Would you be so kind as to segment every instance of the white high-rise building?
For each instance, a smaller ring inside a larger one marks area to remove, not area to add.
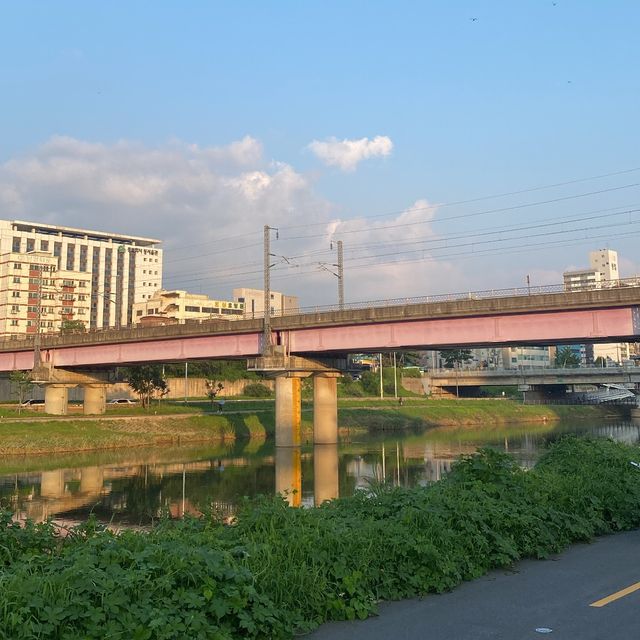
[[[126,326],[132,323],[133,304],[148,300],[156,290],[162,289],[162,251],[159,240],[33,222],[0,220],[0,256],[17,263],[19,254],[29,254],[50,255],[57,259],[57,270],[67,272],[72,280],[72,273],[79,273],[78,281],[90,280],[90,309],[84,325],[90,329]],[[7,292],[0,289],[0,299],[7,298]],[[4,280],[0,284],[4,288],[9,287]]]
[[[589,252],[590,265],[591,269],[600,273],[602,280],[606,281],[619,280],[618,260],[618,256],[616,251],[608,249],[600,249],[600,250]]]

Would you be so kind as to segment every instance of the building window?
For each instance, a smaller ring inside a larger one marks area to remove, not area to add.
[[[20,263],[14,263],[14,269],[22,269],[22,264]]]
[[[16,319],[12,319],[10,323],[12,327],[13,326],[18,326],[18,320]]]
[[[49,249],[49,241],[45,240],[41,240],[40,243],[40,250],[43,251],[48,251]]]
[[[79,269],[82,273],[87,271],[88,251],[88,247],[83,244],[80,248],[80,254]]]
[[[21,282],[21,278],[18,276],[14,276],[13,279],[13,283],[15,284],[19,284]]]
[[[18,291],[13,291],[12,293],[12,297],[16,298],[20,297],[20,292]]]
[[[185,311],[188,312],[200,312],[200,307],[194,306],[185,306]]]
[[[15,253],[20,253],[21,245],[21,238],[19,237],[13,237],[12,244],[12,252]]]
[[[136,313],[137,317],[141,317],[143,315],[143,311],[142,310],[138,310]]]
[[[71,244],[67,245],[66,268],[68,270],[74,270],[75,254],[75,245]]]
[[[27,238],[26,243],[26,251],[27,253],[32,252],[35,250],[35,239]]]

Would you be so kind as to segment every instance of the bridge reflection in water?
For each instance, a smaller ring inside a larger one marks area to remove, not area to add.
[[[631,443],[640,442],[640,425],[635,423],[607,423],[587,427],[536,425],[483,431],[439,429],[389,438],[372,436],[359,442],[296,447],[274,447],[270,441],[229,443],[212,448],[185,447],[175,450],[163,449],[115,452],[62,458],[58,469],[54,458],[0,462],[0,503],[10,508],[18,519],[45,520],[52,517],[70,523],[82,521],[92,512],[103,522],[125,525],[146,525],[164,513],[176,518],[186,514],[198,515],[212,510],[223,515],[233,515],[243,496],[279,493],[293,506],[313,506],[339,496],[351,495],[357,490],[370,490],[372,482],[409,486],[424,485],[442,478],[461,454],[471,454],[480,446],[490,446],[511,452],[523,467],[533,466],[544,442],[575,431]]]

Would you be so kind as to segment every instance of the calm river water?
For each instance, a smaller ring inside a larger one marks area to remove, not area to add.
[[[567,433],[591,434],[637,444],[640,440],[640,423],[611,423],[594,424],[516,425],[491,428],[433,428],[420,433],[358,435],[343,440],[339,445],[303,446],[300,450],[276,449],[272,441],[244,441],[205,447],[199,446],[112,451],[102,453],[31,457],[7,457],[0,462],[0,504],[10,507],[17,517],[39,521],[51,517],[71,523],[82,521],[93,512],[101,521],[125,525],[146,525],[164,512],[178,518],[184,513],[196,514],[213,508],[225,514],[233,514],[242,497],[285,492],[292,504],[312,505],[337,496],[346,496],[374,481],[407,485],[425,484],[440,478],[460,455],[474,452],[478,447],[489,446],[512,453],[524,467],[532,466],[545,444]]]

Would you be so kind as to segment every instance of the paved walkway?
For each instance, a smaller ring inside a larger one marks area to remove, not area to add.
[[[541,561],[523,561],[510,570],[497,571],[473,582],[465,583],[450,593],[412,600],[382,604],[379,616],[364,621],[327,624],[308,636],[309,640],[407,640],[411,639],[440,640],[530,640],[543,637],[560,640],[640,640],[640,530],[600,538],[588,545],[576,545],[557,557]]]

